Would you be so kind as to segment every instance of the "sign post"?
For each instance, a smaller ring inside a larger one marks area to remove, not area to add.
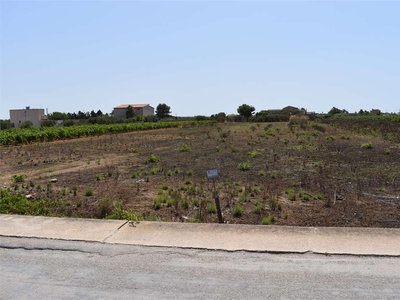
[[[219,223],[223,223],[223,219],[220,206],[219,197],[218,193],[216,190],[216,186],[215,182],[219,177],[218,169],[214,168],[215,169],[211,169],[207,170],[207,177],[208,179],[213,181],[214,193],[214,197],[217,210],[218,217],[218,221]]]

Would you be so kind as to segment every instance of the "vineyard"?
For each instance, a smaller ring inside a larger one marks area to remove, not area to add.
[[[214,121],[181,121],[177,122],[157,122],[135,123],[114,124],[108,125],[97,124],[91,125],[64,127],[47,127],[23,129],[16,129],[0,131],[0,145],[10,145],[27,144],[35,142],[46,142],[84,137],[96,136],[113,133],[121,133],[135,131],[139,131],[155,129],[180,127],[185,126],[191,126],[211,123]]]

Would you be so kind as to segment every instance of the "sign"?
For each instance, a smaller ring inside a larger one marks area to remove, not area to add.
[[[210,180],[214,180],[219,178],[218,169],[214,168],[216,169],[211,169],[207,170],[207,178]]]

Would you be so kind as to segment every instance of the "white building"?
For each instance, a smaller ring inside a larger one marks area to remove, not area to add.
[[[42,120],[46,120],[47,118],[45,114],[44,109],[32,109],[29,107],[24,108],[26,109],[13,109],[9,111],[10,113],[10,123],[13,123],[15,128],[20,127],[21,123],[22,124],[28,121],[32,122],[32,123],[35,127],[39,127],[41,126],[41,122]]]

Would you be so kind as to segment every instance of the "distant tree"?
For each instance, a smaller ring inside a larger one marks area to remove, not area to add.
[[[95,111],[93,109],[90,113],[90,117],[93,118],[95,118],[97,116]]]
[[[158,119],[167,118],[165,117],[170,117],[171,113],[170,108],[170,106],[169,106],[164,103],[161,103],[157,106],[156,111],[156,115]]]
[[[48,118],[50,120],[65,120],[69,118],[68,114],[60,112],[54,112],[50,114],[49,113]]]
[[[237,111],[242,117],[246,118],[246,120],[254,114],[255,108],[253,106],[245,104],[242,104],[242,105],[238,107]]]
[[[27,122],[23,122],[20,126],[21,129],[32,128],[34,127],[33,123],[30,121],[25,121]]]
[[[133,118],[134,116],[134,110],[132,106],[130,105],[129,105],[126,110],[126,118],[129,119]]]
[[[220,113],[213,115],[209,116],[212,118],[210,119],[214,119],[219,122],[225,122],[226,118],[226,114],[224,112],[220,112]]]
[[[270,113],[266,110],[262,110],[258,112],[257,111],[256,116],[266,116]]]
[[[96,114],[97,117],[103,116],[103,114],[101,110],[98,110]]]
[[[0,120],[0,128],[1,130],[10,129],[12,128],[14,124],[9,121],[11,120]]]
[[[360,114],[364,114],[364,110],[363,109],[359,109],[361,110],[357,113]]]
[[[42,121],[41,122],[41,127],[53,127],[55,125],[55,121],[53,120],[44,120]]]
[[[338,108],[334,107],[327,113],[330,115],[339,114],[337,113],[342,113],[342,110]]]

